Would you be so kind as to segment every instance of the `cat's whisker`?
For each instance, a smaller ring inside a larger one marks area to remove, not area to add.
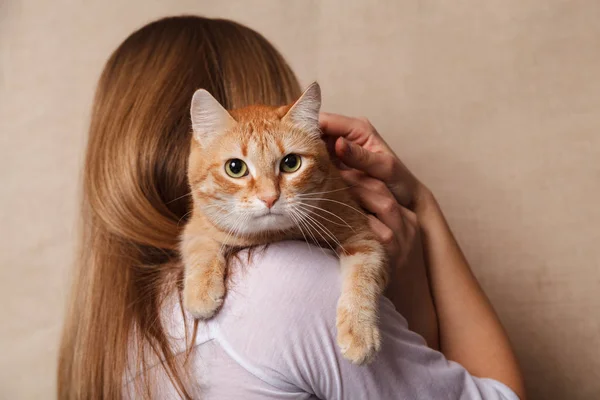
[[[317,220],[309,215],[308,213],[299,210],[305,217],[307,222],[311,223],[314,227],[319,229],[317,232],[334,252],[335,254],[335,251],[329,242],[321,233],[322,231],[326,235],[337,245],[345,251],[343,247],[336,237],[332,234],[330,230]]]
[[[192,195],[192,192],[190,192],[188,193],[171,200],[165,203],[167,204],[171,204],[171,203],[188,196]]]
[[[315,236],[312,233],[310,229],[305,222],[303,218],[297,210],[292,210],[293,215],[294,214],[298,221],[300,225],[304,226],[304,227],[316,246],[320,247],[319,243]]]
[[[312,226],[315,231],[322,239],[329,248],[335,253],[335,251],[333,247],[330,243],[329,240],[326,239],[322,233],[321,229],[313,222],[309,219],[308,218],[304,221],[311,226]]]
[[[303,207],[307,207],[319,210],[331,215],[337,218],[341,221],[343,222],[343,224],[333,221],[321,215],[316,212],[313,213],[313,215],[318,216],[323,219],[332,223],[339,226],[345,226],[349,228],[353,231],[355,229],[342,218],[336,214],[325,209],[324,208],[309,204],[304,204],[306,203],[299,202],[298,206]]]
[[[211,204],[203,206],[203,208],[206,214],[211,217],[215,219],[213,221],[217,226],[221,222],[233,214],[227,207],[234,208],[236,203],[232,201],[228,201],[223,204]]]
[[[219,207],[218,209],[217,207],[217,211],[207,212],[206,215],[213,218],[213,223],[218,226],[223,221],[230,217],[232,213],[226,210]]]
[[[313,217],[309,217],[310,219],[314,221],[314,223],[318,225],[332,240],[345,254],[347,252],[346,251],[339,241],[327,227],[319,221],[314,219]]]
[[[203,205],[202,208],[205,209],[215,208],[224,209],[222,210],[226,209],[223,207],[227,205],[227,203],[224,205],[219,204],[215,204]]]
[[[327,201],[342,205],[351,209],[366,217],[368,216],[363,212],[357,209],[356,208],[342,202],[335,200],[323,198],[303,198],[302,201],[312,200],[315,201]]]
[[[324,255],[327,255],[326,254],[323,249],[322,245],[319,241],[315,236],[314,233],[318,234],[325,243],[331,248],[330,244],[328,242],[314,224],[304,216],[303,217],[303,221],[305,225],[309,228],[309,231],[314,239],[317,246],[319,246],[322,250]]]
[[[307,232],[312,239],[315,245],[316,246],[320,248],[324,255],[326,255],[321,245],[317,239],[314,235],[311,229],[312,226],[308,224],[298,209],[295,209],[291,211],[297,216],[299,222],[306,228]]]
[[[292,220],[302,235],[306,243],[310,253],[312,253],[312,249],[304,232],[296,217],[292,211],[291,213],[290,211],[289,216]]]
[[[249,221],[253,214],[250,212],[243,212],[241,215],[240,221],[241,221],[239,225],[238,225],[234,234],[236,236],[240,234],[244,226],[246,226],[248,221]]]
[[[206,204],[201,206],[201,208],[221,208],[225,211],[226,207],[235,205],[237,203],[234,201],[223,201],[216,204]]]
[[[357,185],[350,185],[343,188],[340,188],[328,191],[315,192],[301,193],[296,195],[296,197],[309,197],[314,195],[325,194],[341,191],[351,189],[349,188],[353,187]]]
[[[239,218],[227,232],[227,234],[225,240],[221,243],[220,252],[221,254],[226,247],[232,235],[237,231],[238,227],[241,224],[247,220],[247,218]],[[242,217],[247,217],[247,215],[243,213]]]
[[[311,214],[310,215],[314,217],[318,217],[320,219],[325,221],[330,224],[345,228],[349,228],[346,224],[342,224],[332,220],[324,216],[309,209],[301,207],[302,210],[307,212]],[[354,229],[350,227],[349,229],[353,230],[354,232]]]
[[[231,215],[231,210],[226,208],[229,206],[233,206],[229,204],[226,204],[222,205],[212,205],[204,208],[207,210],[213,213],[214,214],[218,212],[220,212],[219,216],[220,215],[228,216]]]
[[[232,235],[231,233],[230,238],[233,237],[238,236],[242,229],[246,224],[249,218],[250,218],[248,214],[245,214],[240,218],[234,229]]]
[[[193,212],[193,210],[191,210],[186,213],[178,220],[177,227],[179,227],[182,220],[187,216]]]
[[[332,240],[335,243],[339,246],[343,248],[343,247],[339,241],[331,231],[322,223],[314,218],[313,215],[317,215],[316,214],[309,211],[308,210],[305,215],[316,224],[323,229]]]
[[[223,250],[227,247],[230,238],[234,235],[235,235],[241,225],[245,219],[241,218],[239,218],[229,230],[225,239],[222,243],[220,248],[220,252],[222,255]]]

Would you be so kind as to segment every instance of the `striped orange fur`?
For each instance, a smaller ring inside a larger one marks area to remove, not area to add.
[[[294,104],[282,107],[252,106],[227,112],[207,91],[200,90],[193,96],[191,113],[194,132],[188,166],[188,175],[193,201],[192,215],[182,234],[180,249],[185,268],[184,305],[196,318],[211,318],[221,305],[225,295],[226,260],[224,253],[230,247],[238,248],[292,239],[304,240],[334,251],[339,255],[343,283],[337,311],[337,339],[342,352],[346,358],[355,363],[370,362],[380,347],[378,320],[378,304],[387,282],[387,270],[383,248],[370,230],[366,216],[351,197],[320,136],[318,117],[320,105],[320,87],[314,82]],[[300,167],[293,171],[288,165],[295,165],[298,156]],[[246,171],[243,176],[235,177],[231,174],[234,169],[240,174]]]

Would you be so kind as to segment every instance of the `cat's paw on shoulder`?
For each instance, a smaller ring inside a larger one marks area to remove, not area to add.
[[[204,319],[210,319],[219,309],[222,306],[225,294],[225,284],[222,280],[214,279],[195,279],[189,276],[185,281],[183,295],[183,303],[186,310],[192,314],[195,318]]]
[[[343,356],[354,364],[367,364],[373,361],[381,346],[381,341],[379,329],[377,323],[377,317],[375,311],[373,311],[373,316],[365,319],[357,309],[340,305],[337,310],[337,341]]]

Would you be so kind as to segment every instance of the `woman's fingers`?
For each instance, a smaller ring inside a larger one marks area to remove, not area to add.
[[[408,188],[411,183],[404,183],[401,178],[396,177],[396,181],[390,182],[378,179],[372,179],[372,181],[363,181],[366,175],[358,170],[354,169],[355,170],[344,170],[340,171],[342,178],[350,185],[355,185],[360,180],[364,186],[366,182],[374,182],[367,185],[375,189],[382,187],[385,187],[394,197],[397,202],[404,206],[409,206],[412,200],[412,197]]]
[[[375,178],[382,180],[387,183],[392,183],[398,179],[396,158],[390,154],[372,152],[362,147],[343,138],[338,138],[335,144],[335,152],[342,162],[351,167],[365,172]]]
[[[385,153],[394,155],[394,152],[380,135],[367,118],[352,118],[336,114],[324,113],[320,114],[319,122],[321,130],[326,137],[334,138],[343,137],[349,141],[377,153]]]
[[[320,127],[325,135],[336,137],[345,137],[349,140],[361,145],[363,145],[371,134],[376,133],[370,131],[367,125],[361,122],[358,119],[336,114],[321,112],[320,114],[319,121]]]
[[[362,207],[377,216],[377,218],[394,231],[402,230],[403,216],[400,210],[400,206],[392,195],[387,196],[374,193],[368,189],[360,187],[352,188],[352,192],[359,202]]]
[[[395,231],[400,229],[400,221],[403,221],[403,227],[409,225],[413,228],[418,227],[418,222],[416,214],[412,211],[404,207],[397,202],[394,195],[389,189],[386,184],[379,180],[370,177],[356,170],[350,170],[346,171],[341,171],[342,176],[359,202],[361,206],[378,217],[382,222]]]
[[[399,203],[407,207],[414,207],[417,190],[423,186],[418,181],[394,153],[377,132],[367,119],[361,118],[352,118],[340,115],[327,113],[320,113],[320,125],[336,165],[340,166],[344,165],[357,169],[385,182]]]
[[[408,224],[415,228],[418,226],[418,219],[416,213],[406,208],[401,206],[401,208],[400,206],[401,212],[405,219],[406,220],[411,224]]]
[[[384,246],[389,256],[397,260],[404,260],[412,247],[414,239],[418,233],[418,221],[415,213],[401,206],[383,182],[367,176],[357,171],[345,171],[345,179],[351,185],[350,189],[361,206],[366,210],[375,215],[368,215],[369,226],[378,239]]]
[[[378,239],[384,246],[388,252],[394,252],[393,246],[395,246],[396,238],[394,232],[386,225],[373,215],[368,215],[368,222],[371,229],[377,237]]]
[[[361,177],[356,174],[345,174],[347,182],[350,183],[352,192],[362,207],[373,214],[386,225],[395,232],[402,229],[403,216],[400,206],[393,195],[383,182],[366,176]]]
[[[319,116],[319,124],[321,129],[325,134],[335,136],[347,136],[351,132],[352,128],[352,124],[353,118],[337,114],[329,113],[325,112],[321,112]]]

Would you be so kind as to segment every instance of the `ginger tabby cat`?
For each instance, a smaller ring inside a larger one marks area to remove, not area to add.
[[[226,249],[259,245],[283,240],[302,239],[335,251],[339,257],[342,280],[342,289],[337,308],[337,341],[345,358],[359,364],[371,361],[380,347],[378,320],[379,299],[388,280],[384,249],[369,228],[366,216],[351,197],[328,153],[326,146],[320,136],[318,121],[321,97],[319,84],[313,83],[294,104],[280,107],[252,106],[227,112],[207,91],[200,89],[193,96],[191,107],[193,137],[188,167],[188,176],[193,202],[192,214],[182,234],[180,250],[185,268],[183,300],[185,308],[197,318],[208,319],[221,307],[225,295]]]

